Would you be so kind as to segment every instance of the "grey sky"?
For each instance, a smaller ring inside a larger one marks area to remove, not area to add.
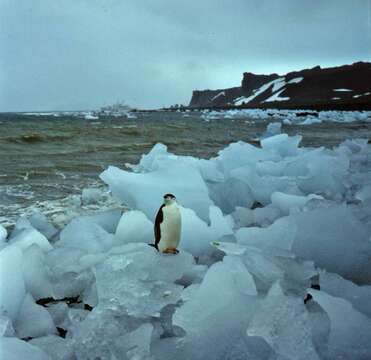
[[[239,86],[244,70],[258,73],[285,72],[318,65],[325,67],[371,59],[371,15],[370,0],[146,0],[0,0],[0,111],[93,109],[120,99],[134,106],[151,108],[178,103],[188,104],[193,89],[218,88]]]

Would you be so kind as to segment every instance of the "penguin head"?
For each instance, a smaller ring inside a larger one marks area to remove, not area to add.
[[[175,202],[176,202],[176,197],[172,194],[169,193],[164,195],[164,203],[165,205],[169,205]]]

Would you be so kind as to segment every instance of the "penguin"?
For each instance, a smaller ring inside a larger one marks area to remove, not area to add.
[[[154,232],[155,240],[154,244],[148,244],[154,247],[160,252],[165,253],[176,254],[180,251],[177,250],[180,240],[181,232],[181,217],[180,210],[176,201],[176,197],[172,194],[164,194],[164,203],[159,209],[156,216],[154,228]]]

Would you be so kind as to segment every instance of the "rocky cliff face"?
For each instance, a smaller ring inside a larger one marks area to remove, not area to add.
[[[312,107],[337,107],[345,106],[365,108],[371,107],[371,62],[359,62],[351,65],[323,69],[319,66],[301,71],[291,72],[281,76],[277,74],[259,75],[247,72],[243,74],[241,86],[227,89],[194,91],[189,106],[194,108],[201,107],[220,107],[231,106],[275,108]]]
[[[266,83],[267,83],[278,78],[279,76],[278,74],[274,73],[275,74],[265,75],[258,75],[248,72],[243,73],[243,78],[241,83],[241,87],[245,93],[246,94],[247,94],[253,90],[260,87]]]
[[[234,87],[234,88],[214,90],[203,90],[199,91],[197,90],[193,91],[191,102],[189,106],[192,107],[223,106],[230,103],[233,103],[234,99],[235,99],[241,96],[241,87]]]

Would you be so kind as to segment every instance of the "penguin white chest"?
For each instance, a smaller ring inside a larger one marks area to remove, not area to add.
[[[162,251],[168,248],[177,248],[179,244],[180,240],[181,230],[181,216],[180,211],[178,206],[174,202],[174,204],[167,205],[162,208],[163,216],[163,220],[160,225],[161,233],[161,238],[159,244],[159,250]]]

